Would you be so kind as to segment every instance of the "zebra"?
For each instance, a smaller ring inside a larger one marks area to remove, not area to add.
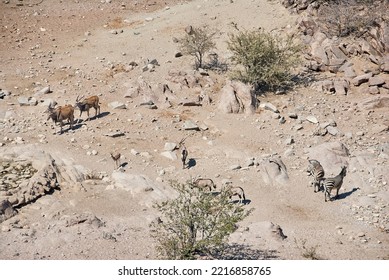
[[[314,191],[315,193],[319,191],[320,191],[320,183],[324,178],[325,173],[323,168],[319,161],[312,159],[313,160],[309,160],[308,159],[309,163],[307,170],[308,176],[312,176],[311,186],[315,187],[314,188]]]
[[[336,194],[335,198],[339,197],[338,196],[340,187],[342,186],[343,180],[346,175],[347,171],[346,166],[343,166],[340,172],[337,176],[330,178],[325,178],[325,179],[321,181],[321,185],[324,190],[325,198],[325,202],[327,202],[327,196],[330,201],[331,199],[331,191],[334,189],[336,189]]]

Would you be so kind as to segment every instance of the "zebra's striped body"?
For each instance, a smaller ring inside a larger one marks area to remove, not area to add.
[[[321,180],[321,184],[324,190],[325,196],[325,201],[327,201],[327,196],[330,201],[331,199],[331,191],[334,189],[336,189],[336,194],[335,198],[337,198],[339,193],[339,190],[343,183],[343,180],[347,173],[346,166],[343,166],[340,173],[336,176],[332,178],[325,178],[322,182]]]
[[[315,187],[314,188],[314,192],[316,192],[320,190],[320,183],[324,178],[325,173],[323,168],[319,161],[315,160],[309,160],[309,164],[307,170],[308,176],[312,176],[311,186]]]

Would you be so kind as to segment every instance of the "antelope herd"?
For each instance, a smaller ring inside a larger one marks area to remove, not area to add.
[[[67,120],[69,124],[69,129],[73,129],[74,117],[74,111],[77,107],[80,111],[80,116],[81,118],[82,112],[86,111],[88,116],[87,120],[90,120],[89,113],[89,108],[95,108],[95,118],[100,114],[100,109],[99,100],[98,96],[91,96],[85,99],[83,97],[79,98],[79,95],[76,99],[75,105],[67,104],[63,106],[53,107],[52,103],[47,108],[46,112],[48,116],[47,120],[52,119],[55,124],[60,122],[60,135],[63,131],[62,128],[64,124],[63,121]]]
[[[99,96],[90,96],[86,98],[77,96],[74,106],[69,104],[55,107],[51,103],[45,112],[46,112],[48,116],[47,120],[51,119],[55,124],[60,123],[60,134],[62,134],[63,130],[64,121],[67,121],[69,125],[69,129],[73,129],[74,119],[74,111],[76,107],[80,112],[79,118],[81,118],[83,112],[87,113],[87,120],[90,120],[89,110],[94,107],[95,111],[95,118],[97,118],[100,113]],[[334,188],[336,191],[335,199],[339,194],[339,190],[343,183],[343,180],[346,175],[346,167],[342,166],[340,173],[336,177],[324,178],[325,172],[319,161],[310,158],[307,170],[308,176],[312,177],[311,186],[314,186],[314,192],[323,191],[325,195],[325,201],[332,200],[331,196],[331,192]],[[216,189],[216,185],[212,179],[206,178],[198,178],[192,182],[192,187],[196,187],[204,191],[208,189],[211,193],[212,189]],[[179,151],[183,170],[187,167],[188,150],[185,145],[186,136],[179,143],[175,148]],[[234,196],[238,196],[240,204],[246,201],[244,190],[240,187],[233,187],[229,185],[227,189],[230,199]],[[120,153],[110,153],[111,157],[115,163],[115,167],[116,169],[120,167]]]

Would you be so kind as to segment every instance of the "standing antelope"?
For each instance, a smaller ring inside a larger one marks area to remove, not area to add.
[[[99,97],[97,96],[91,96],[87,98],[77,96],[75,106],[76,107],[80,110],[80,118],[84,111],[86,111],[88,116],[87,120],[90,120],[89,111],[89,109],[93,107],[95,110],[95,118],[100,112]]]
[[[115,167],[116,169],[120,166],[120,162],[121,154],[119,153],[115,153],[117,154],[110,153],[112,159],[113,159],[115,163]]]
[[[188,152],[185,146],[183,145],[181,153],[181,160],[183,165],[183,169],[185,169],[187,156],[188,156]]]
[[[230,199],[231,200],[233,196],[238,196],[239,198],[239,203],[241,203],[241,204],[246,200],[245,195],[243,188],[239,187],[233,187],[231,182],[227,182],[225,185],[226,188],[227,186],[227,191],[226,191]]]
[[[229,190],[230,195],[229,196],[230,200],[233,196],[238,196],[239,198],[239,203],[241,203],[241,204],[246,200],[245,195],[243,188],[239,187],[231,187]]]
[[[51,118],[54,122],[55,123],[59,122],[60,124],[61,129],[60,130],[60,134],[62,134],[63,120],[68,120],[71,129],[73,128],[74,116],[74,109],[72,105],[68,104],[63,106],[59,106],[55,108],[51,106],[51,103],[46,111],[48,115],[47,121]]]
[[[180,152],[180,156],[182,163],[183,169],[185,169],[186,164],[186,160],[188,156],[188,152],[184,144],[184,140],[185,141],[187,137],[186,137],[182,139],[176,147],[176,149],[181,150]]]
[[[334,189],[336,189],[336,194],[335,198],[339,197],[338,196],[340,187],[342,186],[343,180],[347,173],[346,166],[343,166],[339,174],[336,176],[332,178],[326,178],[320,182],[324,190],[325,196],[325,202],[327,202],[327,196],[330,201],[331,199],[331,191]]]

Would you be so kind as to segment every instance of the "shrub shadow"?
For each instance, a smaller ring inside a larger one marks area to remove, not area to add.
[[[222,252],[214,254],[213,257],[217,259],[224,260],[275,260],[279,259],[278,251],[274,250],[266,250],[252,249],[251,246],[240,244],[234,243],[232,244],[228,244]]]

